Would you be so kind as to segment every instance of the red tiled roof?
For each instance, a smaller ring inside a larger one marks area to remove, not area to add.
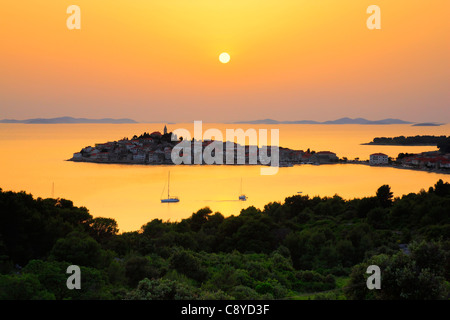
[[[371,156],[388,156],[386,154],[380,153],[373,153],[375,154],[371,154]]]

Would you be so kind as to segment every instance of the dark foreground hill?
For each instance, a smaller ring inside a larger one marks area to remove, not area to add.
[[[117,222],[109,218],[93,217],[85,207],[74,207],[72,201],[61,199],[34,199],[31,194],[0,191],[0,299],[82,299],[150,299],[154,300],[189,299],[302,299],[306,298],[327,299],[448,299],[450,274],[450,185],[441,180],[427,190],[394,198],[388,185],[381,186],[372,197],[346,200],[338,196],[321,198],[296,195],[287,197],[283,203],[269,203],[261,210],[251,206],[228,218],[205,207],[179,222],[167,222],[157,219],[150,221],[134,232],[119,233]],[[368,265],[379,265],[382,275],[382,290],[368,290],[366,284]],[[81,267],[82,285],[81,290],[69,290],[66,285],[67,277],[66,269],[70,265],[77,265]]]

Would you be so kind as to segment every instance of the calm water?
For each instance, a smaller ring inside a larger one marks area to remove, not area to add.
[[[385,168],[375,168],[363,165],[308,165],[280,168],[278,174],[271,176],[261,176],[259,166],[156,166],[77,163],[64,161],[86,146],[101,142],[116,140],[145,132],[162,131],[164,124],[99,125],[95,124],[53,125],[0,124],[0,187],[4,190],[25,191],[37,197],[51,197],[54,189],[54,196],[72,200],[76,206],[86,206],[94,217],[110,217],[116,219],[122,232],[138,230],[145,223],[155,218],[174,221],[187,217],[199,209],[206,206],[225,215],[238,214],[241,209],[252,205],[259,208],[272,201],[283,201],[285,197],[300,193],[312,196],[332,196],[336,194],[348,199],[358,197],[373,195],[381,184],[389,184],[395,196],[427,189],[439,179],[449,182],[449,175]],[[399,152],[420,152],[436,149],[432,147],[370,146],[359,145],[380,136],[417,135],[425,134],[436,135],[450,135],[450,125],[435,127],[413,127],[409,125],[387,125],[383,126],[357,125],[239,125],[203,124],[203,128],[218,128],[225,134],[225,128],[279,129],[281,146],[298,149],[336,152],[339,157],[367,159],[372,152],[383,152],[395,158]],[[167,194],[167,176],[170,169],[171,176],[171,194],[179,197],[182,202],[173,204],[160,204],[160,197]],[[193,123],[168,125],[169,131],[179,128],[193,130]],[[243,192],[249,197],[246,202],[237,201],[243,179]]]

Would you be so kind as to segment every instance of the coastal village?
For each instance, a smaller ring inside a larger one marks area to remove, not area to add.
[[[431,169],[435,169],[450,170],[450,153],[442,153],[439,151],[431,151],[417,154],[408,155],[400,158],[401,157],[397,158],[396,163],[401,166],[405,168]]]
[[[450,153],[445,153],[438,151],[431,151],[415,154],[399,154],[396,159],[391,159],[388,155],[381,153],[375,153],[370,155],[369,165],[374,166],[391,166],[395,168],[411,169],[431,171],[435,171],[441,173],[450,173]]]
[[[145,133],[139,137],[135,136],[131,139],[126,138],[116,141],[95,144],[95,146],[89,146],[74,154],[70,161],[104,163],[133,164],[147,164],[164,165],[173,164],[171,156],[173,148],[182,140],[172,141],[172,133],[168,133],[165,126],[163,133],[157,131],[150,133]],[[295,150],[287,148],[279,147],[279,166],[291,166],[295,164],[319,164],[336,163],[340,160],[335,153],[328,151],[323,151],[317,152],[311,151]],[[240,145],[234,142],[234,160],[233,164],[240,163],[260,165],[259,158],[261,148],[256,147],[244,146],[245,154],[244,159],[240,159],[237,150]],[[214,141],[211,140],[201,141],[202,151]],[[226,152],[223,152],[224,158],[223,164],[228,164],[225,160]],[[252,163],[250,159],[258,159],[257,163]],[[191,141],[193,151],[195,141]],[[268,156],[270,156],[270,148],[268,148]],[[194,158],[193,152],[190,159]]]
[[[183,140],[179,139],[172,140],[172,133],[167,133],[167,126],[162,133],[158,131],[150,133],[145,133],[140,136],[135,136],[131,139],[126,138],[116,141],[101,143],[86,147],[75,153],[69,161],[84,162],[128,164],[169,165],[173,164],[171,156],[173,148]],[[279,147],[279,167],[288,167],[300,164],[310,164],[315,165],[341,163],[350,163],[367,164],[373,166],[390,166],[398,168],[426,170],[450,173],[450,154],[437,151],[424,152],[419,154],[400,154],[395,158],[383,153],[372,153],[369,160],[348,160],[344,158],[340,159],[333,151],[305,151]],[[239,145],[234,143],[234,164],[239,163],[262,165],[259,161],[260,148],[256,147],[244,146],[244,159],[241,159],[237,150]],[[202,151],[214,141],[211,140],[201,141]],[[228,164],[225,158],[227,152],[223,152],[223,164]],[[192,163],[195,155],[192,151],[191,157]],[[195,141],[191,141],[193,151]],[[256,163],[250,159],[259,159]],[[270,147],[267,153],[270,157]]]

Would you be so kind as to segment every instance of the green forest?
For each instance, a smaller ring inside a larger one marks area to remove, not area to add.
[[[282,202],[272,202],[259,209],[251,206],[228,217],[204,207],[181,221],[171,222],[157,219],[150,221],[134,232],[120,232],[117,221],[104,217],[93,217],[86,207],[75,207],[70,200],[36,198],[25,192],[12,192],[0,190],[0,300],[7,300],[233,300],[286,299],[351,300],[450,299],[450,184],[439,179],[435,185],[419,192],[395,197],[389,185],[380,186],[372,196],[347,200],[337,195],[330,197],[289,196]],[[381,270],[381,290],[369,290],[366,285],[368,265],[378,265]],[[66,282],[69,275],[66,271],[69,265],[78,265],[81,269],[81,289],[67,289]]]

